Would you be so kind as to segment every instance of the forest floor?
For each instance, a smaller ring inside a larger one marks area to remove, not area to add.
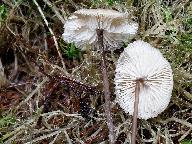
[[[160,50],[164,56],[171,64],[174,75],[174,86],[171,101],[167,109],[155,118],[138,121],[138,129],[137,142],[140,144],[179,144],[192,144],[192,2],[189,0],[125,0],[2,0],[0,4],[0,143],[9,144],[35,143],[40,144],[59,144],[63,143],[86,144],[108,143],[108,130],[103,107],[104,103],[100,62],[101,57],[98,52],[89,50],[81,51],[72,44],[67,44],[62,40],[63,27],[66,20],[74,11],[84,8],[98,8],[113,9],[122,12],[129,12],[135,21],[139,23],[138,35],[131,41],[141,39],[149,43]],[[120,49],[109,53],[108,52],[107,57],[112,103],[112,112],[115,129],[116,140],[116,144],[130,143],[131,125],[132,117],[125,113],[114,101],[115,98],[113,81],[115,72],[115,64],[120,54],[126,45]]]

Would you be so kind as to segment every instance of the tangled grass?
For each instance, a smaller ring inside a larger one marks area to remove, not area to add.
[[[115,9],[122,12],[128,12],[132,14],[132,18],[139,23],[139,31],[136,39],[141,39],[150,43],[161,51],[171,64],[174,72],[174,88],[172,98],[168,108],[156,118],[145,120],[140,120],[139,125],[137,139],[138,143],[169,144],[191,144],[192,130],[192,58],[192,2],[189,0],[161,0],[157,1],[153,0],[121,0],[92,0],[88,1],[84,0],[69,0],[65,1],[61,0],[34,0],[30,1],[26,0],[1,0],[3,1],[0,7],[0,56],[2,64],[0,67],[0,143],[9,144],[16,143],[20,144],[25,143],[51,144],[70,143],[68,144],[77,143],[87,144],[96,143],[107,143],[108,139],[108,132],[103,107],[104,102],[103,98],[101,74],[100,69],[100,56],[97,52],[89,51],[82,52],[75,48],[73,44],[67,44],[62,41],[61,36],[63,32],[63,25],[68,16],[76,10],[83,8],[106,8]],[[123,112],[117,104],[113,103],[113,107],[112,111],[115,128],[115,132],[118,144],[130,142],[131,117]],[[123,48],[112,53],[108,53],[108,68],[110,79],[112,99],[115,98],[113,86],[113,81],[115,64]]]

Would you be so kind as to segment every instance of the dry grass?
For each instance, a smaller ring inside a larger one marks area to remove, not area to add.
[[[72,46],[64,43],[61,39],[61,35],[63,32],[63,25],[68,16],[77,9],[86,8],[105,8],[116,9],[120,11],[128,11],[132,13],[134,19],[139,22],[140,27],[136,39],[142,39],[159,48],[171,64],[174,72],[174,89],[172,98],[168,108],[156,118],[139,121],[138,143],[169,144],[177,144],[184,140],[191,140],[192,126],[192,51],[192,2],[189,0],[162,0],[158,1],[150,0],[130,0],[126,1],[102,0],[93,0],[89,1],[83,0],[71,0],[65,1],[59,0],[55,1],[51,0],[35,1],[19,0],[15,2],[11,0],[3,0],[7,10],[6,19],[0,23],[0,56],[3,66],[0,72],[0,80],[4,79],[3,84],[0,82],[0,123],[0,143],[8,144],[15,143],[21,144],[24,143],[52,144],[69,143],[69,144],[76,143],[88,144],[95,143],[107,143],[108,132],[103,107],[103,101],[102,84],[100,66],[100,57],[98,53],[89,51],[80,52],[76,49],[69,54],[69,50]],[[123,112],[117,104],[113,103],[113,108],[112,110],[116,136],[118,144],[130,142],[131,117]],[[108,54],[109,71],[112,94],[113,90],[114,64],[123,48],[122,49]],[[64,52],[60,49],[68,49]],[[115,96],[113,93],[112,97],[114,100]]]

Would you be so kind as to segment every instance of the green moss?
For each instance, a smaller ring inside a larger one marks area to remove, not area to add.
[[[119,0],[92,0],[92,5],[98,5],[102,4],[103,5],[104,4],[109,6],[113,6],[115,2],[116,3],[120,3],[123,1]]]
[[[80,57],[80,50],[79,49],[75,47],[74,43],[65,44],[63,39],[61,39],[59,43],[61,51],[62,51],[63,55],[67,57],[67,58],[71,60],[75,58],[75,59],[79,59]]]
[[[192,49],[192,34],[184,34],[179,37],[180,41],[184,46],[185,44],[186,50],[187,50],[191,51]]]
[[[188,17],[190,18],[186,18],[186,20],[184,22],[187,26],[192,27],[192,17]]]
[[[162,11],[162,13],[164,18],[164,22],[166,23],[172,21],[173,20],[172,11],[168,8],[162,8],[163,13]]]
[[[1,4],[0,7],[0,27],[2,23],[3,23],[7,16],[8,12],[7,7],[3,4]]]
[[[190,140],[185,140],[181,141],[181,143],[179,144],[192,144],[192,139]]]
[[[0,120],[0,128],[10,125],[11,125],[15,124],[16,120],[15,117],[8,115],[9,116],[1,117]]]

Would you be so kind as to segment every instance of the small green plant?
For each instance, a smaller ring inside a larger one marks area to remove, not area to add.
[[[122,1],[118,0],[92,0],[92,3],[93,5],[104,4],[111,6],[116,2],[120,2],[119,3]]]
[[[180,36],[179,39],[182,44],[189,45],[191,48],[192,42],[192,34],[184,34]]]
[[[3,4],[1,4],[0,7],[0,27],[6,18],[8,13],[7,7]]]
[[[185,22],[188,26],[192,26],[192,17],[188,17],[190,18],[186,18]]]
[[[173,20],[172,13],[172,11],[168,8],[162,8],[162,12],[164,19],[165,22],[167,23]]]
[[[115,0],[107,0],[108,5],[111,5],[109,6],[113,5],[114,1]]]
[[[75,43],[70,43],[66,45],[63,40],[64,39],[61,39],[59,44],[60,44],[61,51],[63,52],[64,56],[65,56],[69,59],[73,59],[74,58],[79,59],[80,57],[80,50],[76,48],[77,47],[73,44]]]
[[[181,141],[180,144],[192,144],[192,139],[190,140],[185,139]]]
[[[11,115],[7,115],[7,116],[0,117],[0,130],[5,128],[6,127],[13,125],[16,123],[16,118]],[[4,134],[6,135],[1,135],[0,139],[0,143],[4,143],[2,142],[10,135],[7,133]],[[2,132],[1,134],[3,134]]]
[[[9,115],[8,115],[4,117],[1,117],[0,120],[0,128],[10,125],[11,125],[15,124],[16,120],[15,118]]]

